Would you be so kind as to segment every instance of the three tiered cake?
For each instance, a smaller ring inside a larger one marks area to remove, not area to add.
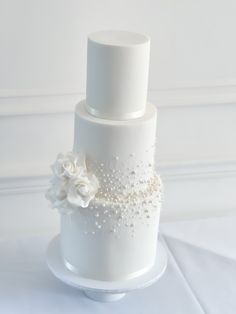
[[[53,166],[53,177],[47,195],[53,207],[58,208],[61,214],[61,253],[65,266],[73,272],[90,279],[109,281],[129,279],[143,274],[151,268],[155,261],[160,210],[161,182],[155,171],[154,155],[155,151],[157,110],[154,106],[146,101],[148,81],[150,39],[144,35],[120,31],[102,31],[90,35],[88,41],[87,64],[87,87],[86,100],[81,101],[75,108],[75,132],[73,152],[58,155],[57,159]]]

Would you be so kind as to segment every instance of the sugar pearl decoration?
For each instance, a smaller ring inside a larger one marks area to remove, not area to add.
[[[94,163],[90,162],[90,166],[91,172],[94,172],[100,183],[100,188],[94,199],[90,202],[89,209],[95,209],[90,211],[90,216],[84,215],[84,219],[88,219],[87,223],[93,229],[86,233],[89,235],[93,235],[99,232],[110,232],[111,236],[122,237],[122,228],[126,228],[127,232],[133,237],[135,236],[135,230],[141,225],[146,226],[148,229],[154,220],[155,222],[160,209],[162,186],[160,178],[154,173],[153,162],[145,163],[137,157],[134,153],[130,153],[125,160],[122,156],[122,162],[120,156],[113,156],[110,163]],[[93,228],[90,221],[94,221]],[[80,209],[82,213],[86,209]]]

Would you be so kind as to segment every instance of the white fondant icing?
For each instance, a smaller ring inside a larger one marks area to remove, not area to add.
[[[150,268],[149,264],[148,266],[147,266],[143,268],[138,270],[138,271],[127,274],[125,277],[126,280],[132,279],[136,277],[140,276],[147,272]],[[73,272],[78,275],[81,275],[81,270],[76,268],[76,267],[71,264],[66,260],[63,260],[64,264],[67,268]],[[152,264],[151,267],[153,266]],[[120,278],[119,279],[120,281]]]
[[[100,189],[86,211],[82,210],[75,211],[68,215],[62,215],[61,222],[61,243],[63,258],[84,276],[95,279],[104,280],[111,280],[126,279],[139,274],[145,269],[151,267],[155,258],[160,207],[161,181],[154,173],[154,159],[156,132],[156,109],[153,105],[149,104],[143,117],[136,119],[124,121],[101,119],[90,115],[85,108],[85,100],[78,104],[75,114],[75,132],[74,151],[83,151],[86,156],[86,163],[88,170],[96,175],[100,184]]]
[[[135,119],[121,121],[102,119],[92,116],[85,110],[85,101],[81,101],[76,107],[75,120],[74,151],[83,151],[86,155],[86,163],[89,171],[97,176],[100,183],[101,191],[105,192],[104,188],[114,188],[114,184],[119,180],[120,193],[127,190],[127,185],[134,184],[137,190],[146,188],[146,183],[153,177],[154,159],[156,135],[156,124],[157,110],[153,105],[149,104],[143,117]],[[113,176],[115,182],[111,182],[106,175]]]
[[[145,111],[147,92],[149,64],[149,60],[150,40],[147,36],[123,31],[104,31],[90,34],[88,39],[87,62],[87,103],[92,114],[102,118],[115,119],[119,120],[141,117]]]
[[[66,267],[84,277],[101,280],[119,280],[132,278],[151,268],[155,260],[161,200],[162,185],[159,177],[155,172],[154,161],[156,134],[156,127],[157,109],[151,104],[146,104],[150,39],[145,36],[127,32],[108,31],[95,33],[89,36],[88,45],[87,80],[87,99],[77,104],[75,112],[75,132],[73,153],[58,156],[58,161],[53,165],[54,178],[47,195],[53,206],[58,208],[61,213],[61,251]]]
[[[141,223],[143,221],[136,221],[135,229],[135,236],[131,236],[130,230],[133,226],[127,227],[123,225],[118,233],[110,232],[104,232],[101,228],[100,232],[86,234],[87,230],[93,230],[95,222],[93,214],[89,211],[78,211],[74,212],[70,215],[61,215],[61,245],[63,258],[81,275],[88,278],[100,280],[117,280],[128,279],[137,275],[145,269],[149,269],[153,264],[155,260],[156,253],[158,225],[159,219],[159,210],[156,211],[149,225]],[[111,230],[113,230],[113,221],[108,219],[105,225],[109,228],[111,222]],[[100,206],[96,209],[100,212],[103,212],[103,207]]]
[[[128,113],[124,113],[121,120],[133,119],[141,117],[145,112],[145,108],[138,111]],[[89,106],[85,104],[86,106],[86,110],[92,115],[101,118],[109,119],[110,114],[101,113],[99,110],[92,108]],[[118,114],[118,119],[121,118]]]

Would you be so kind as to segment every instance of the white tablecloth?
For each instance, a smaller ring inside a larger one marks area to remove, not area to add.
[[[236,217],[222,217],[220,218],[168,223],[161,224],[161,236],[169,256],[168,266],[165,274],[157,283],[148,288],[128,294],[124,299],[113,303],[99,303],[88,299],[79,291],[64,284],[54,277],[47,268],[45,261],[45,253],[48,243],[54,234],[31,235],[14,238],[0,239],[0,313],[34,314],[87,313],[107,313],[164,314],[193,314],[197,313],[226,314],[236,314]]]

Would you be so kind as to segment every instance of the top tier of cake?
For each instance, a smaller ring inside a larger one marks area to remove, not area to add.
[[[137,118],[143,116],[146,108],[146,104],[148,81],[150,44],[150,40],[147,36],[135,33],[120,31],[102,31],[91,34],[88,39],[87,62],[87,80],[86,103],[87,111],[96,117],[115,120],[124,120]]]

